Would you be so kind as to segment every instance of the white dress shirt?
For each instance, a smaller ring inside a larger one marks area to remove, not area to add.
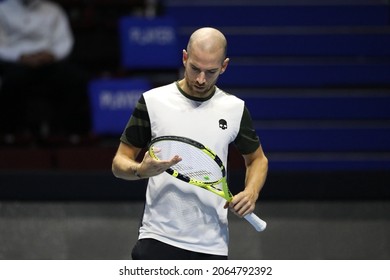
[[[31,54],[42,51],[50,51],[58,61],[65,58],[70,54],[74,41],[73,35],[66,14],[60,6],[54,3],[43,0],[5,0],[0,2],[0,60],[11,62],[16,62],[24,54]]]

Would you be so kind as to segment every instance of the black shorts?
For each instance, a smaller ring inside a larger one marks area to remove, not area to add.
[[[154,239],[147,238],[138,240],[134,247],[132,251],[132,259],[135,260],[226,260],[229,258],[227,256],[219,255],[215,255],[196,252],[191,251],[178,248],[159,241]]]

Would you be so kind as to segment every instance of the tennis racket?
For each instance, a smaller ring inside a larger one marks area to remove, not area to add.
[[[166,172],[176,178],[195,186],[200,187],[224,198],[229,202],[234,198],[228,187],[226,176],[226,170],[220,158],[213,151],[196,141],[188,138],[176,136],[161,136],[152,140],[149,146],[149,153],[151,157],[157,160],[168,160],[177,155],[181,156],[182,160],[173,166],[167,169]],[[243,216],[258,231],[263,231],[266,227],[266,222],[261,219],[253,213]]]

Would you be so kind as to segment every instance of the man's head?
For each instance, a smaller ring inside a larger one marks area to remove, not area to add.
[[[226,69],[229,61],[226,57],[227,43],[225,36],[217,29],[207,27],[196,30],[191,36],[187,46],[187,50],[183,50],[183,62],[185,69],[185,87],[184,89],[188,94],[199,97],[207,97],[212,91],[214,86],[218,79],[219,75],[223,73]]]

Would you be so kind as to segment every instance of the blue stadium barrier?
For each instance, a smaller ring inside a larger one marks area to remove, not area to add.
[[[181,65],[180,52],[178,46],[176,26],[174,19],[166,17],[149,19],[136,17],[124,17],[119,20],[119,26],[121,49],[121,62],[123,67],[127,69],[156,69],[177,68]]]
[[[289,126],[272,128],[268,127],[255,127],[257,132],[265,149],[269,152],[348,152],[352,153],[361,152],[390,152],[390,125],[384,126],[375,126],[369,127],[364,125],[358,126],[351,126],[343,125],[339,127],[331,126],[323,126],[323,128],[320,123],[316,126]]]
[[[293,88],[358,88],[381,87],[388,88],[390,84],[390,34],[387,29],[390,22],[390,10],[388,4],[378,5],[247,5],[219,5],[211,2],[206,5],[188,4],[167,5],[166,14],[177,21],[179,33],[179,46],[186,48],[188,37],[194,29],[204,26],[211,26],[220,28],[228,38],[228,55],[231,59],[228,69],[220,78],[217,85],[225,90],[236,89],[242,92],[249,88],[253,94],[237,95],[245,100],[250,111],[265,150],[270,156],[270,170],[367,170],[390,170],[390,164],[390,109],[390,95],[386,93],[374,94],[357,94],[338,96],[334,92],[330,95],[301,95],[297,94],[278,96],[264,95],[265,88],[284,88],[287,92]],[[263,94],[256,96],[254,88],[262,88]],[[188,9],[198,16],[188,17]]]
[[[320,172],[329,171],[361,171],[368,172],[366,171],[390,170],[390,158],[383,159],[381,158],[372,158],[369,156],[362,155],[360,158],[348,157],[348,155],[331,155],[325,158],[321,156],[312,156],[298,155],[294,157],[282,159],[280,158],[272,159],[269,163],[269,171],[271,174],[275,171],[322,171]]]
[[[390,33],[384,34],[302,34],[248,34],[244,32],[240,34],[227,34],[228,42],[228,56],[267,56],[265,55],[275,56],[359,56],[363,55],[368,56],[383,56],[390,55]]]
[[[347,86],[390,86],[390,64],[383,63],[348,63],[325,63],[321,64],[317,63],[277,64],[264,64],[241,64],[232,62],[229,65],[226,72],[221,76],[218,82],[220,87],[242,87],[246,88],[251,87],[324,87]]]
[[[151,87],[150,83],[144,79],[98,79],[96,80],[92,80],[89,85],[89,97],[91,110],[92,130],[96,135],[121,135],[132,113],[134,108],[142,93],[150,89]]]
[[[318,96],[314,94],[304,97],[300,96],[298,97],[293,95],[280,97],[277,96],[273,97],[272,94],[266,96],[262,96],[254,94],[248,95],[236,95],[244,100],[254,120],[348,120],[390,120],[390,94],[376,96],[373,92],[370,96],[369,92],[367,95],[363,95],[343,97],[339,97],[336,95],[330,96],[325,94]]]
[[[388,25],[390,17],[390,13],[388,5],[312,5],[305,6],[295,5],[270,6],[264,5],[210,5],[187,5],[167,6],[165,10],[166,15],[175,18],[179,27],[191,27],[210,26],[221,27],[232,26],[236,27],[255,26],[337,26],[343,25],[356,26],[367,26]],[[197,16],[188,16],[188,11]]]

